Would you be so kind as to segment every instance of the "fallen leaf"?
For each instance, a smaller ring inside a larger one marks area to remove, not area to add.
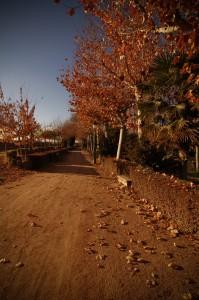
[[[176,244],[175,242],[173,243],[174,247],[176,247],[181,249],[185,249],[186,247],[182,245]]]
[[[89,248],[84,248],[85,251],[89,254],[95,254],[97,252],[93,249]]]
[[[5,264],[11,262],[9,260],[4,257],[5,258],[1,258],[0,260],[0,264]]]
[[[155,248],[154,247],[144,246],[143,248],[146,250],[155,250]]]
[[[146,280],[146,285],[151,288],[157,286],[158,284],[159,283],[155,280],[154,279],[150,280]]]
[[[160,253],[168,258],[173,258],[173,254],[169,252],[163,251]]]
[[[122,219],[120,223],[122,224],[120,225],[127,225],[129,223],[127,221]]]
[[[133,232],[132,231],[128,231],[127,234],[128,235],[133,235]]]
[[[149,263],[150,262],[142,258],[137,258],[137,262],[147,264],[145,263]]]
[[[106,242],[100,242],[100,244],[99,244],[101,247],[110,245]]]
[[[156,239],[160,241],[167,241],[167,239],[163,237],[157,237]]]
[[[107,256],[105,255],[98,254],[96,257],[97,260],[105,260]]]
[[[135,267],[133,270],[134,273],[136,273],[140,271],[139,269]]]
[[[126,251],[127,247],[126,245],[119,243],[116,245],[119,250],[122,251]]]
[[[99,268],[104,268],[104,265],[98,263],[97,266]]]
[[[173,269],[176,270],[183,270],[183,267],[172,262],[173,263],[169,263],[168,266],[168,267]]]
[[[145,241],[141,240],[137,240],[137,244],[146,245],[148,243]]]
[[[106,229],[108,226],[108,224],[104,222],[100,222],[102,223],[98,223],[98,228],[101,229]]]
[[[152,271],[151,276],[154,278],[158,278],[159,277],[158,274],[157,274],[153,272]]]
[[[28,213],[27,216],[31,218],[38,218],[38,216],[31,213]]]
[[[134,205],[132,204],[127,204],[126,207],[129,208],[134,208]]]
[[[95,242],[88,242],[88,245],[91,246],[95,246]]]
[[[18,268],[23,267],[25,265],[23,263],[19,261],[19,262],[15,264],[15,267]]]
[[[179,235],[179,231],[176,229],[174,229],[170,231],[170,236],[174,238],[178,236]]]

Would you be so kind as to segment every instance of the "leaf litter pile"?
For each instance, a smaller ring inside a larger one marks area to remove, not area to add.
[[[3,184],[15,181],[29,174],[31,174],[34,172],[26,170],[18,168],[13,166],[14,167],[8,167],[4,165],[0,165],[0,185]]]
[[[185,292],[181,294],[182,299],[196,299],[195,296],[199,297],[199,292],[195,293],[196,283],[194,279],[189,276],[189,272],[186,268],[190,258],[188,258],[186,263],[186,256],[189,247],[193,247],[194,251],[198,251],[198,241],[196,237],[186,236],[173,224],[166,219],[161,211],[146,199],[141,199],[132,191],[125,190],[121,187],[115,187],[116,194],[115,195],[114,204],[105,209],[106,203],[95,203],[95,207],[99,206],[100,210],[94,213],[96,222],[92,227],[92,232],[90,236],[95,235],[90,242],[88,242],[84,250],[92,258],[93,256],[97,268],[106,269],[108,263],[113,263],[113,251],[117,251],[116,257],[121,256],[123,266],[125,266],[126,272],[132,277],[140,276],[145,278],[145,284],[146,288],[160,288],[162,284],[162,278],[161,269],[159,269],[156,261],[161,260],[168,275],[172,272],[174,277],[179,275],[179,278],[184,277],[181,284],[186,287]],[[143,236],[140,229],[136,230],[133,226],[135,221],[131,222],[131,218],[136,218],[140,219],[149,235],[149,239],[142,239],[139,235]],[[117,233],[114,244],[112,238],[109,239],[110,233]],[[104,187],[109,192],[114,193],[114,188]],[[188,242],[187,246],[185,238]],[[185,253],[185,261],[183,256]],[[129,212],[131,216],[129,219]]]

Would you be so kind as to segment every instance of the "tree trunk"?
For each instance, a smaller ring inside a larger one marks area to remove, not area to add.
[[[93,163],[96,164],[96,130],[94,130],[93,135]]]
[[[182,179],[187,179],[187,160],[183,160],[182,163]]]
[[[138,140],[140,140],[142,135],[141,123],[141,119],[140,114],[141,116],[141,112],[138,108],[137,113],[137,130]],[[137,87],[135,87],[135,96],[137,104],[138,107],[138,103],[140,99],[140,95]]]
[[[120,129],[119,139],[117,152],[116,159],[117,160],[119,160],[120,159],[121,149],[123,137],[123,132],[124,130],[122,126]]]
[[[195,149],[197,151],[195,151],[196,165],[195,163],[196,168],[196,172],[198,172],[199,170],[199,149],[197,145]]]
[[[138,125],[137,132],[138,136],[138,140],[140,140],[142,136],[141,122],[142,122],[140,117],[141,113],[139,109],[137,113],[138,119],[137,123]]]
[[[99,164],[101,161],[101,155],[100,144],[99,131],[97,128],[96,135],[96,147],[97,157]]]
[[[88,134],[86,141],[86,149],[89,153],[90,145],[90,141],[89,136]]]

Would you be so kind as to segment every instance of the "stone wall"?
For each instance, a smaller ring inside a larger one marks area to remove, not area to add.
[[[116,163],[113,158],[103,158],[101,165],[101,167],[107,176],[117,175],[118,173],[128,175],[132,180],[134,190],[136,191],[140,198],[145,198],[152,204],[158,207],[158,208],[166,218],[178,227],[183,232],[195,232],[199,231],[199,191],[198,187],[187,181],[183,181],[179,179],[164,173],[155,172],[151,169],[125,161],[120,161]]]

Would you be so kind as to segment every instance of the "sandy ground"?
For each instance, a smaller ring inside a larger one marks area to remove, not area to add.
[[[157,213],[149,209],[146,203],[133,193],[120,188],[114,180],[100,175],[81,152],[75,151],[67,154],[63,161],[52,164],[45,169],[27,176],[17,181],[0,186],[0,300],[95,300],[155,299],[199,299],[199,241],[197,237],[183,236],[172,238],[168,230],[164,229],[164,221],[157,220]]]

